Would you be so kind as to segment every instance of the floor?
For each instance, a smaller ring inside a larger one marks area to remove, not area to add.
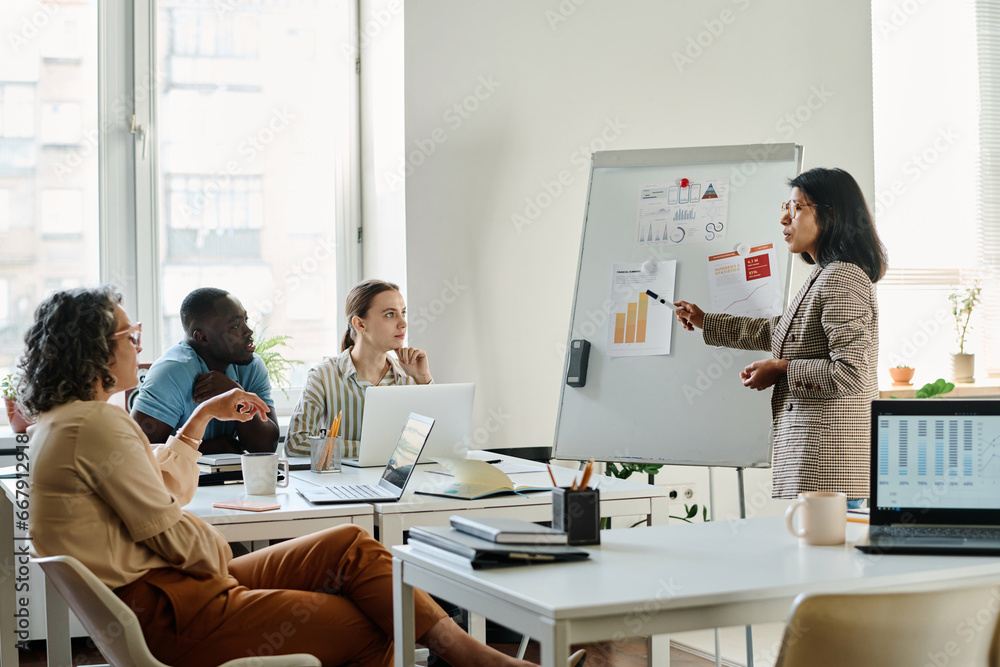
[[[644,639],[634,639],[621,642],[612,642],[575,646],[574,648],[586,648],[588,652],[586,667],[646,667],[646,644]],[[100,653],[89,645],[89,639],[74,639],[73,644],[73,666],[104,662]],[[670,667],[711,667],[714,663],[672,646],[670,657]],[[44,642],[32,642],[32,650],[20,652],[20,667],[46,667]],[[529,646],[525,658],[530,661],[538,663],[539,658],[538,643],[532,642]],[[515,655],[518,644],[494,644],[496,648],[510,655]]]

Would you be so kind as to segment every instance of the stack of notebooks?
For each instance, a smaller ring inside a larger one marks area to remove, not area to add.
[[[200,472],[199,485],[204,486],[243,482],[242,474],[241,455],[234,453],[226,453],[224,454],[204,454],[198,458],[197,464]]]
[[[585,560],[590,557],[588,552],[568,546],[566,533],[518,519],[498,518],[476,518],[461,516],[451,516],[451,527],[415,527],[410,529],[408,543],[415,551],[432,556],[445,562],[469,566],[476,569],[517,565]]]

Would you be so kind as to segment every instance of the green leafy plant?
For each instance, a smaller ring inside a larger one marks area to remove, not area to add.
[[[17,396],[17,388],[19,381],[19,376],[13,373],[9,373],[0,380],[0,391],[5,399],[16,400]]]
[[[636,472],[654,476],[662,469],[662,464],[624,463],[617,464],[613,462],[608,462],[606,468],[607,472],[612,476],[621,479],[626,479]],[[669,515],[669,518],[691,523],[693,518],[699,514],[699,504],[688,505],[684,504],[685,516]],[[601,529],[609,527],[610,523],[610,517],[601,518]],[[702,521],[708,522],[707,507],[701,506]],[[634,527],[645,523],[645,520],[641,520],[629,527]]]
[[[958,345],[958,353],[963,354],[969,331],[969,324],[972,312],[980,300],[981,281],[977,280],[971,285],[963,287],[957,287],[947,296],[952,305],[952,311],[955,322],[956,341]]]
[[[893,367],[895,368],[901,369],[912,368],[910,365],[906,364],[897,364],[897,365]]]
[[[943,378],[938,378],[935,382],[926,384],[918,390],[915,395],[916,398],[929,398],[951,392],[955,386],[953,383],[945,381]]]
[[[266,336],[266,327],[259,332],[254,332],[254,339],[256,343],[256,352],[262,359],[267,370],[271,385],[280,389],[288,397],[287,389],[290,385],[287,374],[297,365],[305,363],[300,360],[287,359],[280,348],[290,348],[288,342],[293,337],[286,335]]]

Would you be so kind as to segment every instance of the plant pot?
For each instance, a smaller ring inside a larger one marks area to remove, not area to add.
[[[952,382],[959,383],[974,383],[974,354],[965,354],[957,353],[951,355]]]
[[[894,385],[910,385],[915,371],[915,369],[911,367],[894,367],[889,369],[889,373],[893,381]]]
[[[9,423],[11,428],[14,433],[21,434],[25,433],[28,426],[34,422],[23,415],[19,407],[15,401],[5,397],[4,399]]]

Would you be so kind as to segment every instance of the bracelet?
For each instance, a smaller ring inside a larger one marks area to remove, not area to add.
[[[174,435],[183,442],[197,449],[201,445],[202,441],[201,439],[195,439],[187,435],[180,431],[179,431]]]

